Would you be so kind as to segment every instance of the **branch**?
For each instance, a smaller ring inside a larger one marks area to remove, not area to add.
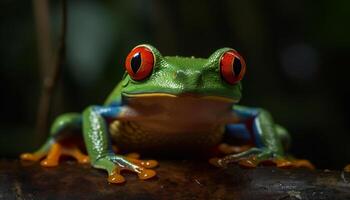
[[[79,199],[142,199],[146,200],[150,199],[224,199],[267,200],[330,199],[350,199],[350,173],[335,171],[279,169],[275,167],[259,167],[255,169],[242,169],[235,165],[230,166],[226,169],[216,168],[210,165],[206,160],[202,161],[198,160],[160,160],[160,165],[155,169],[158,174],[155,178],[143,181],[138,179],[137,175],[133,173],[124,173],[127,183],[120,185],[108,184],[106,172],[70,161],[62,162],[59,167],[48,170],[44,169],[38,164],[23,163],[21,164],[17,161],[0,161],[0,178],[7,181],[0,181],[0,195],[5,199],[64,199],[68,200]]]
[[[36,141],[40,142],[47,136],[48,128],[48,120],[50,112],[50,108],[52,103],[52,98],[56,84],[59,78],[60,70],[63,63],[64,58],[65,54],[66,33],[67,23],[67,11],[66,0],[61,0],[62,6],[62,19],[61,26],[60,41],[55,62],[56,63],[52,63],[52,51],[50,39],[49,19],[49,15],[48,4],[47,0],[34,0],[34,9],[37,27],[38,41],[39,55],[41,67],[41,75],[43,79],[41,94],[38,107],[36,128],[37,130]]]

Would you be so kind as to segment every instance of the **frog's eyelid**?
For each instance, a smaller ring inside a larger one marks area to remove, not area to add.
[[[156,68],[158,66],[157,63],[162,60],[163,56],[161,54],[158,49],[153,46],[149,44],[139,44],[141,45],[136,45],[138,46],[134,47],[134,49],[140,47],[144,47],[148,48],[152,52],[154,60],[154,68]]]
[[[236,50],[231,48],[225,47],[226,48],[222,48],[217,50],[211,54],[208,58],[208,63],[212,64],[214,63],[219,64],[219,62],[221,58],[225,53],[225,52],[229,51],[233,51],[237,52]]]

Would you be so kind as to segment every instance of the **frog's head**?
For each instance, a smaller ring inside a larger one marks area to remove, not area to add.
[[[186,57],[180,57],[176,56],[172,57],[167,56],[163,57],[159,51],[154,47],[148,44],[144,44],[135,47],[127,56],[125,66],[126,70],[122,82],[122,93],[123,97],[155,97],[159,96],[174,97],[179,97],[188,96],[223,101],[231,103],[235,103],[239,101],[241,97],[241,84],[240,82],[244,75],[246,67],[244,60],[234,49],[228,48],[223,48],[216,51],[206,59],[202,58]]]

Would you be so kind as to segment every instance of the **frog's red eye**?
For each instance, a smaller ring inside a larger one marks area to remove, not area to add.
[[[220,63],[220,73],[224,80],[230,84],[235,84],[241,80],[242,80],[246,70],[246,67],[244,59],[235,51],[234,50],[230,50],[226,52],[225,52],[221,58]]]
[[[131,78],[138,81],[147,78],[152,72],[154,64],[154,56],[152,51],[148,48],[144,46],[140,46],[135,48],[128,54],[128,55],[125,62],[125,67],[127,71]]]

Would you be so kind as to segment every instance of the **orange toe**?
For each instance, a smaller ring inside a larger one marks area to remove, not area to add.
[[[108,182],[110,183],[119,184],[125,182],[125,178],[121,175],[120,174],[120,170],[117,169],[113,171],[108,177]]]
[[[153,168],[157,166],[158,166],[158,162],[155,160],[141,160],[128,157],[126,157],[127,160],[137,165],[147,168]]]
[[[26,153],[24,153],[20,155],[20,159],[22,160],[33,161],[37,161],[41,159],[41,158],[45,156],[44,154],[27,153]]]
[[[55,160],[45,159],[40,162],[41,166],[46,167],[54,167],[58,166],[58,160]]]
[[[153,170],[149,169],[142,169],[140,173],[138,173],[138,175],[139,179],[144,180],[149,179],[155,176],[156,174],[157,173]]]
[[[294,166],[298,167],[299,168],[307,168],[312,170],[316,168],[315,167],[310,161],[306,160],[294,160],[296,161],[292,161]]]
[[[49,152],[46,158],[42,162],[41,160],[41,165],[45,167],[54,167],[58,165],[58,162],[60,157],[62,153],[62,146],[58,143],[54,143],[49,151]]]
[[[74,148],[67,148],[63,150],[63,154],[72,156],[73,157],[80,163],[82,164],[86,164],[90,162],[90,161],[89,157],[81,152],[77,147],[72,147]]]
[[[290,161],[283,159],[276,159],[272,161],[276,164],[276,166],[279,168],[289,168],[293,166],[293,163]]]
[[[139,164],[142,166],[146,168],[153,168],[157,166],[158,166],[158,162],[155,160],[146,160],[148,161],[143,161]]]
[[[74,157],[77,159],[78,163],[82,164],[86,164],[90,163],[90,158],[88,156],[84,155],[85,156],[82,156],[78,158]]]

